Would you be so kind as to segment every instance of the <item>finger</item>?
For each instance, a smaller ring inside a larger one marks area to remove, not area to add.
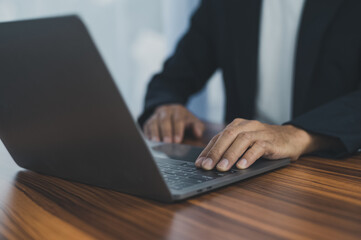
[[[265,154],[267,149],[268,143],[265,141],[256,141],[254,145],[248,150],[246,152],[243,156],[241,160],[237,162],[236,166],[240,169],[245,169],[252,165],[253,163]]]
[[[192,128],[194,136],[198,137],[196,138],[201,138],[205,129],[205,127],[203,123],[198,119],[196,118],[192,125]]]
[[[236,139],[232,144],[225,152],[222,157],[222,159],[217,165],[217,170],[222,171],[228,171],[237,161],[246,151],[249,147],[253,145],[256,140],[257,134],[253,132],[243,132],[238,135]]]
[[[181,143],[183,139],[184,135],[185,125],[184,117],[178,111],[174,113],[173,118],[174,136],[174,142],[177,143]]]
[[[143,132],[146,138],[150,140],[151,138],[148,124],[147,122],[146,124],[144,124],[143,128]]]
[[[202,163],[202,168],[206,170],[210,170],[214,168],[215,166],[219,161],[225,152],[234,141],[237,137],[240,130],[241,132],[241,128],[235,127],[227,127],[222,133],[208,153],[205,160]]]
[[[195,163],[196,167],[200,168],[202,167],[202,163],[206,158],[207,154],[209,151],[213,146],[217,140],[219,136],[218,134],[211,139],[211,140],[203,150],[199,156],[198,157]]]
[[[154,119],[150,121],[147,125],[148,126],[147,129],[148,129],[147,131],[149,132],[149,136],[150,140],[158,142],[160,141],[159,130],[158,124],[156,120],[155,121],[155,117]]]
[[[165,111],[163,111],[159,113],[159,115],[158,119],[160,132],[161,133],[162,141],[166,142],[167,143],[171,143],[172,141],[172,126],[171,117],[169,113]]]

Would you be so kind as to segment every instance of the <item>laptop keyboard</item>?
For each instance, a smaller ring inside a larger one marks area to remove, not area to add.
[[[156,161],[163,176],[163,177],[167,184],[171,189],[178,190],[209,181],[232,174],[238,172],[238,170],[232,169],[227,172],[219,172],[215,170],[211,171],[207,171],[196,168],[193,162],[190,162],[178,160],[171,160],[167,159],[165,160],[161,160],[157,159]]]

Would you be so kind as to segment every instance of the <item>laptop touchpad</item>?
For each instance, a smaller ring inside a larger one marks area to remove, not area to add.
[[[152,154],[157,157],[166,158],[188,161],[194,162],[199,155],[203,149],[203,148],[191,146],[190,145],[178,144],[171,144],[163,143],[165,144],[161,144],[151,147]]]

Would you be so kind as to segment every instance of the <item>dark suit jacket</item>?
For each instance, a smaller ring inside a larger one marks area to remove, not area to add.
[[[295,64],[293,98],[293,118],[290,123],[311,132],[339,138],[344,145],[344,149],[333,152],[330,156],[339,156],[357,151],[361,146],[361,0],[306,0],[299,30]],[[261,0],[204,0],[192,18],[191,25],[188,31],[180,41],[173,56],[166,61],[162,72],[154,76],[148,86],[145,103],[145,111],[139,119],[141,126],[157,106],[168,103],[176,103],[185,104],[190,96],[203,88],[210,77],[216,69],[222,69],[226,95],[226,122],[230,122],[235,118],[253,119],[255,111],[255,98],[257,87],[258,55]]]

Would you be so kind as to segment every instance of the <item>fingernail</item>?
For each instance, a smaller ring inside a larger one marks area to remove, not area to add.
[[[212,168],[213,160],[210,158],[208,158],[204,160],[202,164],[202,167],[207,170],[211,170]]]
[[[203,160],[205,160],[205,157],[201,157],[197,159],[195,163],[195,164],[197,167],[201,167],[202,165]]]
[[[181,140],[180,136],[175,136],[175,141],[176,143],[180,143],[181,141]]]
[[[165,143],[171,143],[171,138],[169,137],[164,137],[164,139],[163,139]]]
[[[229,162],[227,159],[222,159],[221,162],[216,166],[220,169],[223,170],[227,170],[227,169]]]
[[[243,169],[245,169],[247,167],[248,161],[246,159],[242,159],[241,161],[237,163],[237,167]]]

